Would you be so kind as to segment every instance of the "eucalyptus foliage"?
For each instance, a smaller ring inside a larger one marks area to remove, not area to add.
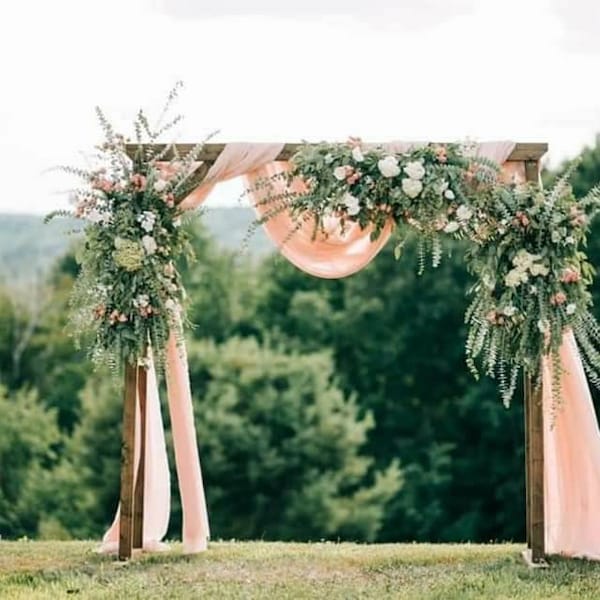
[[[184,156],[178,156],[176,145],[168,145],[160,150],[153,143],[181,120],[180,116],[167,120],[170,108],[178,93],[180,83],[171,92],[157,124],[152,127],[144,112],[140,110],[134,122],[137,150],[132,158],[128,155],[126,145],[129,140],[117,133],[98,107],[96,112],[105,136],[105,142],[96,148],[93,169],[61,167],[63,171],[81,178],[82,186],[73,191],[74,210],[51,213],[46,220],[59,216],[75,217],[84,223],[85,243],[79,258],[81,268],[71,298],[71,325],[73,334],[79,342],[84,338],[94,361],[116,368],[125,361],[133,364],[146,360],[148,346],[152,347],[155,360],[159,366],[163,364],[167,343],[170,335],[181,341],[185,293],[175,262],[181,256],[193,257],[186,229],[181,227],[183,214],[178,204],[193,188],[198,156],[203,147],[200,143]]]
[[[331,144],[304,145],[292,159],[292,170],[283,175],[289,184],[284,192],[266,192],[263,223],[283,211],[289,211],[299,228],[312,218],[315,236],[330,236],[356,226],[370,231],[372,240],[378,238],[387,224],[394,226],[399,238],[394,253],[399,259],[407,231],[416,229],[420,238],[419,268],[422,272],[429,256],[435,268],[442,258],[442,242],[445,235],[472,242],[466,256],[467,267],[479,279],[471,291],[472,301],[465,315],[469,329],[466,345],[467,364],[477,378],[481,371],[498,380],[502,398],[507,405],[513,397],[520,370],[524,370],[540,385],[543,360],[549,360],[553,369],[552,393],[557,404],[560,400],[560,347],[565,332],[572,328],[581,349],[583,363],[593,384],[600,388],[600,328],[590,311],[591,299],[588,289],[594,272],[583,251],[590,218],[599,210],[600,188],[596,187],[581,200],[575,199],[565,176],[548,192],[515,176],[508,182],[497,164],[476,154],[474,146],[466,144],[427,145],[404,152],[391,152],[381,147],[366,146],[353,137],[347,145]],[[269,187],[268,180],[257,184]]]

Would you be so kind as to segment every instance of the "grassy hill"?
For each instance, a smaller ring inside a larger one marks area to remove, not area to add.
[[[19,281],[30,280],[43,275],[55,259],[63,253],[77,235],[70,236],[65,234],[79,227],[78,222],[58,219],[44,225],[42,216],[26,215],[0,214],[0,278]],[[248,207],[208,209],[202,216],[202,220],[221,245],[234,251],[240,249],[249,225],[254,217],[253,211]],[[252,238],[249,250],[256,255],[262,255],[272,250],[273,246],[260,229]]]
[[[119,563],[112,558],[95,554],[93,542],[23,542],[0,542],[0,597],[7,600],[20,599],[28,600],[69,598],[122,599],[263,599],[276,600],[326,599],[469,600],[481,599],[526,600],[597,600],[600,596],[600,564],[585,561],[553,559],[548,570],[531,570],[522,563],[517,545],[488,545],[400,544],[370,545],[322,543],[310,544],[250,542],[213,543],[207,553],[184,557],[178,544],[169,553],[139,556],[129,563]]]

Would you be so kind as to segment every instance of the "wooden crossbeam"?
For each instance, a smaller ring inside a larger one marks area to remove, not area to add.
[[[510,161],[537,161],[548,151],[548,143],[517,143],[507,160]],[[204,145],[198,159],[206,164],[212,164],[222,152],[226,144],[220,143],[209,143]],[[288,160],[305,144],[299,143],[286,143],[276,160]],[[188,143],[174,144],[179,155],[183,156],[192,150],[196,144]],[[160,152],[166,148],[167,144],[143,144],[142,148],[152,148],[156,153]],[[127,153],[130,157],[134,156],[138,148],[138,144],[127,144],[126,149]],[[172,150],[165,155],[166,160],[172,159],[174,155]]]

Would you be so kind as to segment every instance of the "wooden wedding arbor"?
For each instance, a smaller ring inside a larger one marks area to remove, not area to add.
[[[143,547],[144,500],[147,396],[147,370],[143,367],[126,364],[124,376],[124,402],[121,459],[120,522],[118,556],[121,561],[131,558],[133,551]],[[544,430],[542,392],[541,388],[535,390],[530,380],[526,375],[524,385],[526,501],[526,533],[527,549],[523,554],[526,561],[530,566],[545,566],[544,469]],[[539,161],[549,148],[546,143],[517,143],[506,161],[523,163],[526,181],[539,182]],[[226,144],[205,144],[198,160],[202,162],[193,174],[193,184],[200,184],[224,148]],[[135,471],[136,403],[139,403],[140,425],[139,437],[140,447],[137,476]],[[288,160],[303,144],[290,143],[285,145],[276,160]],[[177,154],[181,157],[194,148],[195,144],[174,144]],[[136,144],[129,144],[125,149],[132,158],[140,147]],[[165,144],[153,144],[152,149],[157,153],[167,149]],[[174,157],[174,150],[166,152],[166,160]]]

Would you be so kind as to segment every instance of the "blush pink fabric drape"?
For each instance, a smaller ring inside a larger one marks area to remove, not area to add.
[[[600,505],[600,433],[586,377],[573,333],[566,332],[560,352],[564,371],[561,381],[564,403],[554,411],[551,389],[552,369],[549,359],[544,361],[543,378],[544,435],[545,512],[545,539],[546,553],[600,560],[600,522],[597,515]]]
[[[184,553],[194,553],[206,550],[210,532],[195,429],[186,353],[184,347],[178,347],[173,334],[168,341],[166,380],[173,441],[182,506],[183,518],[182,536]],[[151,365],[147,375],[147,420],[145,480],[144,491],[144,532],[143,547],[145,551],[161,551],[169,548],[161,542],[168,528],[170,505],[170,478],[162,418],[155,370]],[[98,551],[102,553],[116,553],[118,548],[120,513],[118,508],[113,523],[105,535]],[[136,437],[134,468],[136,475],[140,452],[140,439]],[[140,432],[139,423],[140,415],[138,410],[136,433]]]

